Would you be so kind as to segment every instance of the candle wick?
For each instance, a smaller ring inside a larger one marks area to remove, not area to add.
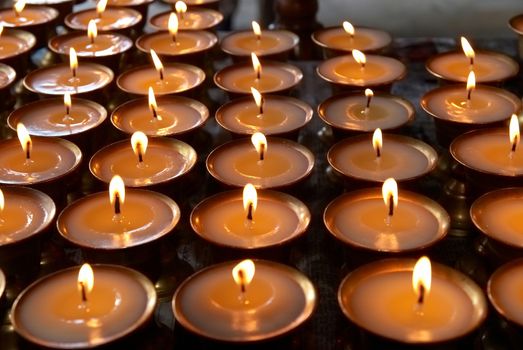
[[[259,44],[261,40],[261,35],[256,35],[257,43]]]
[[[30,148],[31,146],[31,142],[29,141],[27,141],[26,146],[26,158],[28,161],[31,157],[29,156],[31,156],[30,152],[31,152]]]
[[[140,144],[138,147],[139,147],[138,154],[138,159],[139,163],[142,163],[143,161],[143,156],[141,151],[140,150],[141,146],[140,148]]]
[[[265,102],[263,98],[262,97],[260,104],[259,110],[259,114],[262,115],[264,112],[264,102]]]
[[[362,63],[361,64],[361,70],[365,70],[365,67],[366,63],[364,62]]]
[[[381,147],[378,145],[376,148],[376,157],[379,159],[381,156]]]
[[[77,69],[75,67],[71,69],[73,78],[76,78],[77,73]]]
[[[87,298],[85,286],[83,282],[79,282],[81,291],[81,294],[82,302],[87,302]]]
[[[242,296],[243,298],[246,291],[246,287],[244,281],[244,273],[242,269],[239,269],[238,274],[240,278],[240,285]]]
[[[120,197],[118,193],[115,194],[114,209],[115,215],[119,215],[121,213],[120,202]]]
[[[425,288],[423,284],[420,284],[419,287],[419,291],[417,303],[420,305],[424,303],[425,292]]]
[[[391,217],[394,215],[394,198],[392,194],[389,197],[389,209],[388,216]]]
[[[260,145],[260,149],[259,160],[262,161],[263,161],[265,157],[265,145],[263,144]]]
[[[172,34],[172,40],[174,44],[177,44],[177,39],[175,34]]]
[[[517,135],[515,136],[514,136],[512,144],[511,152],[514,153],[516,151],[519,139]]]
[[[249,203],[248,208],[248,210],[247,219],[251,221],[253,220],[253,203]]]
[[[160,68],[159,70],[160,80],[162,80],[163,82],[164,78],[164,73],[163,68]]]
[[[471,100],[472,92],[473,89],[471,88],[472,89],[468,89],[467,96],[467,101],[470,101]]]
[[[473,70],[474,62],[474,57],[470,57],[470,70]]]

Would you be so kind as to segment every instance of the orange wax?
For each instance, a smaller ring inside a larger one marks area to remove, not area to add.
[[[102,33],[95,38],[94,42],[92,42],[85,33],[75,33],[54,37],[49,44],[53,51],[58,52],[61,54],[68,55],[70,48],[74,48],[80,57],[94,57],[107,56],[126,51],[132,47],[133,45],[132,41],[123,35],[116,34]]]
[[[375,29],[359,27],[355,27],[355,34],[353,38],[340,27],[332,27],[321,30],[313,34],[313,39],[321,46],[332,49],[348,51],[355,49],[362,51],[376,51],[384,48],[390,44],[392,40],[391,36],[387,32]]]
[[[169,32],[159,32],[151,34],[147,34],[138,38],[136,44],[138,48],[147,53],[152,49],[160,55],[173,56],[195,53],[204,51],[212,48],[217,43],[217,39],[215,35],[209,32],[203,31],[190,31],[186,32],[178,32],[175,41]]]
[[[224,52],[236,56],[250,56],[252,51],[253,52],[260,57],[284,52],[292,50],[299,42],[299,38],[294,34],[290,32],[281,30],[267,30],[262,32],[262,36],[258,39],[252,31],[235,32],[225,37],[221,43],[221,47]]]
[[[223,19],[223,15],[219,12],[212,10],[203,8],[201,9],[194,8],[188,10],[182,17],[178,16],[180,30],[198,30],[211,29],[220,23]],[[151,18],[150,21],[151,25],[156,28],[162,30],[168,30],[168,19],[171,12],[169,11],[157,15]]]
[[[28,38],[18,37],[15,33],[12,34],[5,30],[0,37],[0,59],[4,59],[15,56],[28,51],[34,46],[34,36],[32,39]],[[29,33],[26,34],[29,36]]]
[[[20,16],[16,16],[15,12],[11,9],[7,9],[0,11],[0,23],[6,27],[19,27],[30,26],[49,22],[57,17],[58,13],[56,10],[43,6],[40,8],[37,6],[28,6],[21,12]]]
[[[108,7],[104,12],[100,18],[99,18],[95,9],[91,9],[72,13],[67,16],[65,20],[66,25],[71,28],[77,30],[86,31],[88,26],[89,21],[94,19],[97,25],[98,31],[107,31],[127,29],[137,24],[141,21],[142,17],[140,13],[132,9],[123,7],[118,7],[112,8]]]

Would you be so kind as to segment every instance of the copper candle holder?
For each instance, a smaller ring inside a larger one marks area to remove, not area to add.
[[[487,289],[487,294],[491,304],[500,316],[509,322],[509,330],[515,334],[520,334],[523,323],[520,312],[521,306],[518,300],[518,292],[521,280],[520,278],[522,271],[523,259],[519,258],[505,264],[496,270],[491,276],[488,282]]]
[[[98,23],[97,28],[99,32],[108,32],[106,31],[117,32],[132,37],[133,37],[133,31],[139,27],[143,22],[142,15],[137,11],[131,8],[121,7],[115,7],[107,6],[103,15],[107,16],[111,16],[119,20],[111,21],[103,25]],[[99,17],[95,8],[88,9],[71,13],[67,15],[64,22],[67,27],[73,30],[81,31],[85,33],[88,28],[88,22]]]
[[[10,88],[14,83],[17,76],[16,71],[11,67],[5,64],[0,63],[0,76],[1,80],[0,85],[0,98],[4,101],[2,104],[8,105],[12,102],[13,98],[10,93]]]
[[[13,28],[25,30],[33,34],[36,39],[36,46],[39,47],[45,46],[49,37],[52,36],[55,31],[54,26],[60,13],[56,9],[46,6],[39,6],[29,5],[24,7],[23,13],[24,11],[39,12],[43,15],[39,20],[20,22],[17,16],[15,16],[12,8],[5,9],[0,11],[0,23],[6,28]]]
[[[189,9],[196,8],[206,8],[216,10],[218,11],[219,9],[220,0],[186,0],[183,2],[185,2]],[[177,0],[161,0],[164,2],[171,5],[173,10],[175,10],[175,4]]]
[[[19,49],[14,52],[6,52],[0,51],[0,62],[12,67],[16,72],[18,76],[24,76],[27,70],[30,52],[36,46],[36,37],[30,32],[23,30],[11,28],[4,28],[1,38],[8,37],[18,42]]]
[[[520,14],[513,17],[509,20],[508,25],[512,31],[516,33],[518,36],[518,55],[520,60],[523,60],[523,14]]]
[[[184,15],[184,19],[179,18],[179,30],[209,30],[214,31],[216,26],[218,26],[223,20],[223,15],[217,11],[205,8],[191,7]],[[161,30],[168,30],[168,19],[172,11],[167,11],[155,15],[150,18],[149,23],[154,29]]]

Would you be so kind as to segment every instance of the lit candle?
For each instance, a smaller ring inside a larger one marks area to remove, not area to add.
[[[378,128],[385,130],[390,130],[397,129],[409,122],[414,118],[415,111],[413,106],[406,100],[397,96],[380,93],[376,94],[370,89],[365,89],[364,94],[360,93],[352,93],[338,94],[326,100],[319,105],[318,109],[318,113],[321,119],[337,131],[347,132],[356,131],[369,132]]]
[[[345,176],[362,181],[380,182],[390,177],[402,181],[415,179],[427,174],[435,168],[438,157],[436,151],[428,145],[418,140],[404,136],[389,134],[381,139],[378,132],[377,137],[373,142],[370,135],[361,135],[344,139],[336,144],[328,151],[327,158],[330,166]]]
[[[515,76],[518,72],[519,66],[514,60],[507,56],[498,53],[487,51],[476,52],[472,47],[466,38],[462,37],[461,40],[462,51],[452,51],[443,53],[435,56],[429,59],[426,64],[426,68],[432,75],[445,80],[461,82],[465,82],[471,70],[473,70],[479,83],[486,83],[501,82]]]
[[[224,192],[205,199],[194,208],[191,214],[191,225],[194,231],[202,238],[217,245],[241,249],[256,249],[282,245],[303,235],[308,227],[311,215],[306,206],[300,201],[284,193],[264,190],[258,192],[252,184],[247,184],[244,189]]]
[[[297,143],[285,139],[273,138],[266,139],[262,133],[254,133],[250,139],[242,139],[230,142],[216,148],[208,157],[206,162],[208,170],[213,177],[224,184],[234,186],[243,186],[251,182],[256,188],[269,188],[287,186],[294,184],[309,175],[314,165],[314,157],[308,149]]]
[[[231,342],[249,343],[268,339],[285,334],[299,326],[311,316],[316,303],[316,292],[311,282],[297,270],[277,263],[259,260],[253,261],[248,260],[240,262],[228,262],[210,267],[199,271],[180,286],[173,297],[173,313],[183,327],[208,338]]]
[[[145,324],[151,317],[156,304],[156,293],[153,285],[145,276],[133,270],[115,265],[96,265],[92,268],[85,263],[80,270],[76,267],[65,269],[44,277],[31,285],[18,297],[13,306],[11,318],[15,331],[24,338],[41,346],[57,348],[90,348],[109,343],[126,336]]]
[[[117,107],[113,112],[111,116],[111,122],[118,129],[127,134],[131,134],[137,131],[141,131],[150,136],[169,136],[182,135],[201,127],[205,123],[209,116],[209,112],[206,106],[198,101],[184,97],[168,95],[161,96],[156,99],[153,88],[149,87],[148,97],[139,98],[125,103]]]
[[[236,134],[252,134],[256,132],[261,132],[266,135],[273,135],[284,134],[298,130],[304,126],[311,120],[313,113],[312,108],[308,105],[300,100],[291,97],[268,95],[263,96],[255,87],[251,88],[253,96],[235,99],[221,106],[216,113],[216,121],[224,128]]]
[[[487,285],[487,293],[490,301],[494,308],[501,317],[509,321],[511,325],[516,325],[519,329],[523,324],[523,303],[521,302],[520,293],[523,287],[523,260],[519,258],[508,263],[502,266],[495,271],[490,278]]]
[[[5,27],[11,27],[26,28],[30,31],[37,28],[40,25],[49,23],[55,20],[59,13],[53,8],[45,6],[26,6],[25,0],[14,1],[12,9],[5,9],[0,12],[0,23]]]
[[[445,237],[449,228],[450,218],[443,208],[435,202],[428,198],[408,191],[402,191],[398,194],[397,183],[392,179],[388,179],[384,182],[381,190],[376,188],[360,190],[347,193],[337,198],[328,205],[324,214],[324,221],[327,228],[332,235],[341,241],[351,246],[366,250],[393,253],[420,250],[433,245]]]
[[[91,159],[89,165],[92,174],[98,179],[108,184],[114,175],[119,174],[123,179],[126,186],[135,187],[144,187],[168,182],[177,179],[186,174],[194,167],[197,157],[196,153],[191,146],[175,139],[159,138],[148,139],[144,132],[136,131],[132,136],[130,141],[126,140],[111,144],[98,151]]]
[[[209,30],[213,29],[223,21],[223,15],[219,12],[214,10],[203,8],[192,8],[187,10],[185,3],[181,1],[176,1],[176,14],[177,12],[179,23],[179,28],[182,30]],[[156,29],[161,30],[168,30],[168,22],[171,12],[164,12],[151,17],[150,21],[150,25]],[[185,5],[185,11],[183,11],[182,6],[180,3]]]
[[[344,314],[353,322],[367,331],[398,342],[418,345],[440,343],[462,337],[476,329],[485,320],[487,312],[486,300],[481,289],[471,280],[457,271],[443,265],[434,263],[430,264],[424,259],[415,266],[414,261],[409,259],[389,259],[375,262],[361,267],[352,272],[342,281],[338,293],[338,300]],[[417,271],[421,267],[426,271]],[[418,274],[424,275],[418,280]]]
[[[279,62],[269,61],[263,63],[263,67],[255,53],[251,53],[251,57],[252,63],[246,63],[233,65],[225,68],[217,72],[214,77],[215,84],[221,89],[231,93],[242,94],[251,94],[251,87],[255,88],[262,93],[270,93],[287,91],[296,86],[302,80],[303,76],[302,72],[296,67],[291,65]]]
[[[184,0],[184,2],[189,8],[191,10],[194,8],[198,9],[207,8],[218,10],[219,8],[220,0]],[[166,3],[170,3],[173,8],[174,9],[179,0],[165,0]]]

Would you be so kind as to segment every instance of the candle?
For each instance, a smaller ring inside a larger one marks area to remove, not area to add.
[[[42,192],[30,188],[22,187],[9,186],[0,188],[0,247],[4,248],[13,249],[12,244],[18,244],[31,237],[35,237],[50,227],[54,219],[56,211],[55,204],[51,198]],[[10,252],[4,250],[3,254],[7,255]]]
[[[221,42],[221,49],[226,53],[236,58],[240,57],[247,58],[254,52],[258,57],[277,56],[281,54],[287,54],[296,48],[299,43],[299,37],[294,33],[284,30],[272,30],[262,31],[259,24],[254,20],[252,23],[252,31],[240,31],[234,32],[226,36]]]
[[[194,8],[208,8],[218,10],[220,2],[220,0],[184,0],[184,2],[189,8],[191,10]],[[166,3],[171,4],[173,8],[176,8],[176,4],[180,2],[179,0],[164,0]]]
[[[45,95],[64,95],[65,93],[78,94],[94,92],[102,89],[109,85],[112,81],[114,76],[113,72],[108,68],[98,64],[86,62],[78,65],[77,57],[75,49],[71,47],[69,51],[69,64],[59,64],[34,70],[28,73],[23,80],[23,84],[25,88],[32,92]]]
[[[64,209],[57,219],[58,232],[68,241],[82,247],[87,248],[109,250],[121,250],[155,241],[169,233],[175,228],[180,216],[179,206],[171,199],[160,193],[136,189],[125,190],[122,177],[116,176],[111,180],[109,188],[109,197],[107,192],[99,192],[82,198],[74,202]]]
[[[336,144],[328,151],[327,158],[331,167],[345,176],[362,181],[381,182],[387,178],[392,177],[400,181],[412,180],[427,174],[435,168],[438,157],[436,151],[428,145],[416,139],[404,136],[390,134],[386,135],[380,140],[365,134],[344,139]]]
[[[273,93],[287,91],[296,86],[302,80],[303,76],[302,72],[297,67],[284,63],[272,61],[267,61],[261,64],[256,55],[253,52],[251,56],[252,63],[236,64],[225,68],[217,72],[214,77],[215,84],[221,89],[231,93],[242,94],[251,94],[251,86],[263,93]]]
[[[47,182],[59,179],[66,175],[71,173],[78,168],[82,158],[81,152],[76,145],[63,139],[57,138],[30,137],[26,129],[20,122],[17,126],[18,139],[7,139],[0,141],[0,146],[2,150],[0,157],[0,183],[5,184],[12,184],[29,185]]]
[[[107,7],[107,0],[99,0],[95,9],[88,9],[71,13],[65,17],[65,22],[66,26],[74,30],[86,31],[88,28],[88,24],[91,20],[95,20],[99,31],[124,31],[132,29],[142,21],[142,15],[137,11],[133,9],[124,7]]]
[[[505,55],[494,52],[486,51],[475,52],[466,38],[462,37],[461,41],[463,52],[456,51],[446,52],[435,56],[429,59],[426,64],[426,69],[433,75],[442,79],[457,82],[466,82],[470,71],[473,70],[479,83],[488,83],[501,82],[513,77],[519,72],[519,65],[512,59]]]
[[[461,164],[477,173],[481,173],[506,177],[517,178],[523,174],[523,153],[518,146],[520,140],[519,131],[519,126],[517,116],[513,115],[511,119],[509,131],[504,128],[486,129],[475,130],[462,135],[456,138],[451,145],[450,150],[454,159]]]
[[[520,293],[523,287],[522,283],[523,279],[523,263],[521,259],[516,259],[500,267],[493,273],[488,282],[487,289],[488,298],[495,309],[502,317],[519,326],[523,326],[523,303],[521,302]]]
[[[199,271],[182,283],[175,293],[172,306],[175,317],[183,327],[201,336],[222,341],[248,343],[265,340],[286,334],[301,325],[312,315],[316,302],[316,292],[311,282],[297,270],[281,264],[260,260],[239,262],[228,262],[212,266]]]
[[[349,53],[354,49],[366,52],[375,52],[384,50],[391,44],[392,40],[390,34],[384,31],[372,28],[362,27],[354,27],[349,21],[344,21],[341,27],[339,26],[320,29],[312,34],[312,41],[323,49],[327,57],[335,56],[337,54]]]
[[[3,24],[0,24],[0,60],[3,62],[9,61],[10,62],[16,60],[8,60],[13,58],[20,57],[24,54],[29,52],[36,44],[36,39],[34,35],[29,32],[21,30],[14,29],[4,28]]]
[[[84,265],[80,270],[76,267],[65,269],[44,277],[30,285],[16,300],[11,311],[11,320],[16,332],[27,340],[41,346],[59,348],[90,348],[109,343],[126,336],[145,324],[152,316],[156,303],[156,293],[153,285],[145,276],[131,269],[114,265],[94,265],[92,269],[89,265]]]
[[[339,240],[353,247],[374,251],[389,253],[399,253],[424,249],[431,246],[440,241],[446,236],[450,223],[450,217],[441,206],[427,197],[403,190],[398,194],[397,185],[391,178],[384,182],[381,190],[377,188],[359,190],[344,194],[330,203],[325,210],[324,217],[324,223],[331,234]]]
[[[117,79],[117,84],[120,89],[128,93],[138,95],[148,95],[149,87],[153,87],[155,93],[160,95],[185,92],[194,88],[202,84],[205,78],[205,73],[200,69],[192,65],[179,63],[172,63],[163,65],[155,51],[152,48],[150,51],[154,66],[140,66],[129,70],[121,74]]]
[[[117,107],[113,112],[111,116],[111,121],[114,126],[121,131],[127,134],[131,134],[137,131],[141,131],[150,136],[169,136],[182,135],[204,125],[209,116],[209,112],[206,106],[200,102],[186,97],[166,95],[155,98],[154,91],[150,86],[148,97],[139,98],[125,103]]]
[[[305,204],[295,198],[284,193],[266,190],[257,192],[252,184],[247,184],[243,190],[235,190],[221,193],[205,199],[193,209],[190,220],[192,229],[202,238],[217,245],[241,249],[256,249],[282,245],[300,237],[304,234],[308,227],[311,215]]]
[[[9,91],[10,86],[14,83],[15,80],[17,75],[15,71],[11,66],[1,63],[0,64],[0,97],[5,97],[10,96]]]
[[[518,49],[519,59],[523,58],[523,14],[518,14],[510,19],[508,23],[508,24],[512,31],[516,33],[518,36]]]
[[[400,97],[382,93],[376,94],[370,89],[366,89],[364,93],[352,93],[338,94],[329,98],[320,104],[318,108],[318,113],[321,119],[327,124],[338,130],[345,131],[353,131],[370,132],[378,128],[385,130],[397,129],[414,119],[415,110],[411,103]]]
[[[260,132],[266,135],[272,135],[283,134],[299,130],[311,120],[313,113],[312,108],[304,102],[294,98],[282,96],[268,95],[262,96],[258,90],[251,88],[253,97],[245,97],[233,100],[221,106],[216,113],[216,121],[224,128],[236,134],[252,134],[256,132]]]
[[[174,12],[169,16],[168,32],[163,31],[142,35],[136,41],[136,45],[139,50],[145,53],[149,53],[152,48],[159,55],[172,58],[187,58],[187,55],[194,56],[202,56],[204,52],[210,51],[216,44],[218,39],[213,33],[205,31],[178,31],[179,26],[178,17]]]
[[[220,24],[223,20],[223,15],[219,12],[214,10],[203,8],[193,8],[183,11],[183,5],[178,5],[178,8],[176,12],[178,16],[180,30],[209,30],[214,28]],[[171,12],[169,11],[152,16],[149,22],[152,27],[158,30],[168,30],[168,22]],[[185,3],[179,1],[176,3]]]
[[[24,123],[30,135],[43,136],[65,137],[82,133],[95,128],[102,124],[107,116],[107,112],[104,107],[95,102],[88,100],[76,98],[72,99],[67,92],[63,98],[55,98],[40,100],[26,104],[14,110],[7,118],[7,123],[10,128],[16,130],[17,123]]]
[[[342,281],[338,293],[338,302],[344,313],[352,322],[374,334],[403,343],[416,344],[430,344],[448,341],[463,337],[476,329],[486,319],[487,307],[482,290],[469,278],[457,271],[443,265],[431,263],[429,270],[427,262],[417,267],[426,267],[424,272],[414,272],[415,260],[405,259],[390,259],[375,262],[361,267],[352,272]],[[425,281],[418,281],[418,273],[426,274]]]
[[[320,77],[330,83],[340,86],[355,88],[368,87],[376,87],[389,85],[398,80],[402,79],[406,74],[406,68],[404,64],[396,59],[384,56],[372,55],[366,55],[358,50],[352,50],[352,55],[341,56],[332,58],[322,62],[317,68],[317,72]]]
[[[14,2],[12,9],[5,9],[0,11],[0,23],[5,27],[27,28],[30,30],[39,25],[49,23],[55,20],[59,13],[53,8],[45,6],[26,6],[26,2],[23,0],[19,0]]]
[[[121,176],[126,186],[135,187],[142,187],[156,185],[177,179],[186,174],[194,167],[197,157],[196,153],[192,147],[185,143],[175,139],[159,138],[148,139],[144,133],[138,131],[133,134],[131,140],[124,140],[105,147],[98,151],[90,160],[89,168],[94,177],[108,184],[112,177],[117,174]]]
[[[208,156],[206,163],[209,173],[217,180],[227,185],[234,186],[243,186],[250,182],[257,188],[271,188],[291,185],[303,179],[310,174],[314,165],[314,155],[302,145],[285,139],[275,138],[266,138],[260,133],[254,133],[252,137],[229,142],[217,148]]]

